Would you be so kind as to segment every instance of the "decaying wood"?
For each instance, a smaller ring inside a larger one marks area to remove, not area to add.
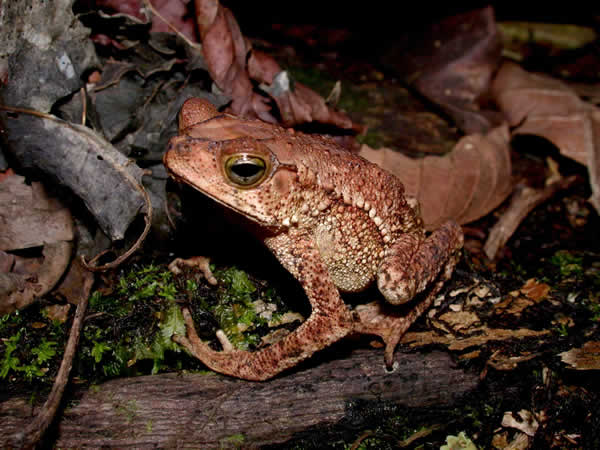
[[[449,356],[444,352],[418,353],[396,353],[397,368],[389,373],[384,369],[382,352],[370,349],[356,351],[345,358],[339,358],[265,382],[248,382],[211,373],[201,374],[169,374],[112,380],[86,392],[77,405],[66,410],[59,425],[56,446],[62,448],[75,448],[104,446],[145,448],[152,447],[171,448],[180,447],[211,448],[226,445],[232,438],[243,439],[243,446],[256,446],[287,441],[294,434],[311,428],[332,425],[344,418],[352,401],[358,400],[390,403],[412,407],[453,404],[457,399],[477,386],[479,374],[466,372],[456,367]],[[0,435],[0,443],[6,438],[7,428],[19,427],[15,417],[26,416],[27,403],[14,401],[0,405],[0,419],[3,425]]]
[[[106,235],[113,240],[123,239],[129,226],[140,212],[150,217],[151,212],[144,196],[144,191],[140,184],[144,171],[118,151],[108,142],[88,128],[63,121],[57,117],[32,110],[11,107],[2,105],[0,109],[8,112],[12,115],[2,114],[8,138],[8,145],[13,155],[23,167],[42,171],[69,188],[82,199]]]

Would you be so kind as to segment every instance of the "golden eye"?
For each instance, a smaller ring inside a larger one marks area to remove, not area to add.
[[[231,182],[242,187],[251,187],[257,184],[264,179],[266,172],[267,165],[262,158],[251,155],[243,154],[241,155],[235,155],[227,159],[225,165],[225,173],[229,180]]]

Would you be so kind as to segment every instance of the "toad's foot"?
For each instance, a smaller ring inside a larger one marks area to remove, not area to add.
[[[221,339],[224,351],[215,351],[198,337],[190,312],[184,308],[183,312],[188,336],[177,335],[172,338],[184,347],[193,355],[214,371],[250,380],[265,380],[309,357],[316,352],[341,339],[353,331],[353,320],[351,312],[341,299],[338,291],[312,242],[302,236],[296,236],[294,244],[284,241],[292,238],[287,235],[282,235],[269,241],[278,257],[296,278],[300,280],[312,307],[312,312],[306,321],[290,334],[268,347],[252,352],[233,349],[226,339]]]
[[[380,269],[379,288],[388,301],[394,304],[403,303],[412,299],[418,293],[413,301],[418,302],[405,314],[400,310],[376,302],[358,306],[354,312],[355,332],[365,334],[374,334],[380,336],[385,344],[384,358],[387,367],[392,368],[394,350],[401,338],[422,313],[429,308],[442,286],[450,277],[459,258],[463,242],[462,231],[456,223],[449,221],[419,244],[412,242],[423,238],[413,235],[406,235],[393,246],[391,256],[385,260]]]
[[[387,369],[393,368],[393,359],[395,349],[400,340],[410,327],[420,316],[425,311],[431,306],[436,295],[447,279],[443,277],[432,286],[430,291],[426,292],[424,298],[420,299],[418,303],[404,314],[398,310],[398,307],[387,305],[380,302],[374,302],[362,305],[358,305],[354,311],[354,332],[361,334],[373,334],[381,337],[385,344],[384,359]]]
[[[352,329],[350,319],[343,325],[334,323],[326,316],[313,316],[292,333],[276,343],[266,348],[253,352],[237,350],[233,348],[226,337],[217,335],[223,346],[223,351],[215,351],[197,335],[191,315],[188,310],[184,308],[183,313],[188,336],[174,335],[173,340],[187,349],[191,354],[213,370],[222,373],[249,380],[261,381],[269,378],[307,358],[320,349],[340,339],[350,333]],[[323,330],[330,330],[327,334],[323,336]]]

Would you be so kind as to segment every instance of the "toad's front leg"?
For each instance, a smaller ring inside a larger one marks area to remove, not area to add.
[[[215,351],[199,338],[190,315],[186,311],[187,336],[174,336],[174,340],[182,345],[212,370],[248,380],[265,380],[311,356],[315,352],[324,348],[341,339],[352,331],[353,326],[351,313],[340,297],[338,290],[332,281],[319,253],[308,236],[294,236],[283,235],[265,240],[267,244],[285,267],[303,286],[312,308],[311,314],[307,320],[293,332],[269,347],[253,352],[228,349],[224,351]]]
[[[460,227],[454,221],[449,221],[427,238],[420,233],[402,235],[389,249],[378,271],[378,287],[388,302],[394,305],[405,303],[417,296],[415,305],[408,311],[397,311],[380,303],[374,303],[360,306],[355,309],[355,332],[378,335],[385,341],[385,363],[391,369],[394,349],[401,338],[415,320],[430,307],[437,293],[445,282],[449,279],[458,260],[463,243],[463,235]]]

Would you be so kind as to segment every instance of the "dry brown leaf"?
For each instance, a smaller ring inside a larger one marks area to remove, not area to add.
[[[218,1],[210,0],[196,0],[196,17],[204,54],[210,75],[219,88],[232,99],[231,109],[234,114],[247,117],[255,116],[274,124],[275,120],[269,111],[269,107],[265,99],[255,93],[246,68],[246,63],[251,46],[248,40],[243,36],[235,18],[229,9],[222,6]]]
[[[43,246],[43,258],[31,257],[23,257],[3,258],[5,270],[2,274],[2,289],[0,289],[0,315],[25,307],[50,290],[60,278],[67,267],[71,257],[73,233],[73,226],[70,212],[56,199],[48,197],[40,183],[33,183],[29,186],[25,184],[23,177],[15,175],[5,178],[0,184],[0,250],[13,250]]]
[[[73,227],[70,212],[56,199],[48,197],[42,185],[37,182],[27,185],[24,177],[14,175],[5,179],[0,185],[0,250],[15,250],[41,246],[46,243],[73,240]]]
[[[523,294],[537,303],[545,299],[550,291],[550,287],[548,284],[539,282],[534,278],[532,278],[527,280],[520,290]]]
[[[386,169],[395,175],[403,182],[407,195],[418,199],[425,225],[428,230],[437,228],[448,219],[453,219],[462,224],[478,219],[497,207],[508,195],[512,189],[510,156],[509,151],[509,134],[507,126],[503,125],[492,130],[485,135],[475,134],[463,137],[451,152],[443,156],[427,156],[418,160],[389,149],[374,150],[363,144],[360,155]]]
[[[208,70],[216,84],[224,93],[232,98],[231,110],[233,114],[248,117],[256,116],[265,121],[275,123],[275,119],[271,114],[268,99],[256,93],[250,80],[251,78],[261,83],[261,88],[272,97],[278,106],[283,124],[288,127],[307,122],[315,121],[334,125],[344,129],[354,129],[358,132],[361,128],[353,123],[349,117],[328,107],[322,97],[301,83],[294,83],[287,72],[282,70],[275,60],[266,54],[252,50],[249,41],[243,36],[231,11],[214,0],[196,0],[197,20]]]
[[[44,311],[49,320],[57,321],[60,323],[64,323],[68,318],[69,312],[71,308],[71,304],[66,304],[62,305],[54,304],[55,305],[50,305],[44,308]]]
[[[526,297],[520,296],[514,297],[509,295],[502,301],[495,305],[494,310],[494,315],[508,315],[519,316],[526,309],[536,304],[530,299]]]
[[[580,348],[576,348],[560,353],[561,360],[572,368],[579,370],[600,370],[600,342],[596,341],[588,341]]]
[[[66,275],[55,290],[57,294],[62,296],[71,304],[76,304],[88,298],[94,279],[94,274],[85,268],[84,268],[79,259],[75,259],[70,266]]]
[[[513,291],[504,299],[494,306],[494,315],[508,315],[519,316],[526,309],[546,299],[550,289],[548,285],[544,283],[540,283],[533,278],[526,281],[524,285],[517,291]]]
[[[529,73],[513,63],[504,63],[492,84],[492,94],[500,108],[504,113],[511,126],[517,126],[512,134],[532,134],[546,138],[556,146],[562,154],[586,166],[589,173],[592,193],[590,202],[600,213],[600,109],[580,99],[573,89],[559,80],[543,75]]]
[[[0,292],[0,315],[9,313],[17,309],[21,309],[27,306],[46,293],[56,284],[66,269],[71,258],[72,248],[72,243],[69,241],[62,241],[44,245],[43,250],[44,262],[35,273],[21,275],[21,283],[14,287],[16,288],[9,292]]]
[[[396,50],[399,54],[389,57],[399,72],[409,80],[415,80],[414,84],[421,94],[442,107],[454,120],[457,126],[466,133],[485,133],[497,126],[503,121],[501,115],[494,111],[482,109],[480,100],[487,92],[494,72],[497,68],[501,58],[502,47],[495,21],[492,6],[450,17],[406,38],[406,46]]]
[[[481,321],[478,315],[472,312],[468,311],[450,311],[441,315],[434,320],[439,321],[450,327],[453,332],[463,332],[468,330],[478,323],[479,325]]]

